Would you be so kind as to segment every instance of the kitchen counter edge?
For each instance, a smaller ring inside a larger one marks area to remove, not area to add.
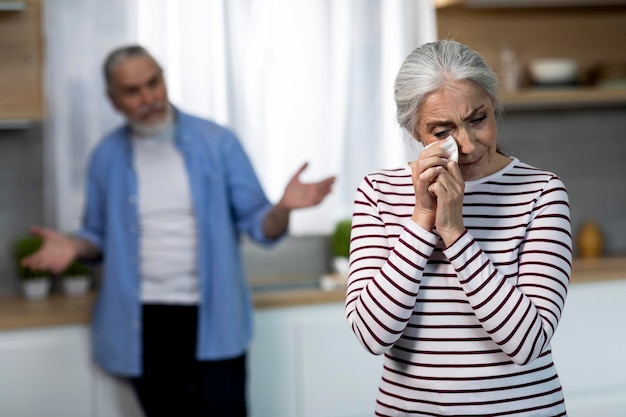
[[[29,301],[21,297],[13,297],[0,299],[0,330],[15,330],[38,327],[88,324],[90,320],[92,306],[95,300],[96,294],[91,293],[82,297],[70,297],[60,294],[55,294],[45,300],[37,301]],[[281,290],[253,293],[253,301],[255,309],[295,307],[304,305],[345,302],[345,287],[332,290],[307,289]],[[571,284],[622,279],[626,279],[626,256],[592,259],[574,259]]]

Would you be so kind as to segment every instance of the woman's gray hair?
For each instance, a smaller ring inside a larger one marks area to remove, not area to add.
[[[396,114],[399,125],[415,138],[419,110],[426,96],[449,83],[466,80],[473,83],[490,97],[497,112],[501,110],[498,78],[481,55],[465,45],[451,40],[441,40],[424,44],[412,51],[402,64],[396,78],[394,87],[397,110]]]
[[[130,45],[126,46],[123,46],[113,50],[107,56],[103,65],[103,71],[107,89],[108,92],[111,89],[112,73],[116,66],[122,62],[128,59],[140,57],[147,57],[151,59],[159,69],[161,71],[163,70],[156,60],[144,47],[137,45]]]

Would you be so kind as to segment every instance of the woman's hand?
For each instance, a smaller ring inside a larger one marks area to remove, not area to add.
[[[412,171],[412,178],[415,194],[415,205],[412,220],[426,230],[431,231],[435,225],[438,204],[436,194],[428,188],[434,183],[445,168],[448,161],[447,157],[450,156],[439,146],[431,146],[423,150],[419,155],[417,160],[409,163]]]
[[[438,233],[442,238],[447,247],[452,244],[465,232],[462,214],[465,183],[458,165],[455,161],[450,160],[435,179],[428,187],[429,194],[435,195],[436,201],[436,207],[435,226]]]
[[[448,159],[450,155],[440,147],[442,140],[439,144],[425,148],[419,155],[417,160],[410,163],[416,199],[412,220],[427,230],[431,231],[435,227],[447,246],[451,244],[465,231],[462,215],[463,200],[465,183],[457,163]]]

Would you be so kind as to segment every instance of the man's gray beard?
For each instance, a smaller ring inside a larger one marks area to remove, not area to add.
[[[161,121],[156,123],[150,124],[146,124],[134,121],[129,121],[130,128],[131,127],[132,134],[138,137],[154,137],[158,136],[164,132],[172,127],[174,123],[174,113],[171,105],[167,103],[167,109],[165,118]]]

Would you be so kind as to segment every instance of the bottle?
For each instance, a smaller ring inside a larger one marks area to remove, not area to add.
[[[577,243],[580,256],[584,258],[596,258],[602,255],[603,249],[603,236],[600,227],[595,221],[587,220],[582,226],[578,234]]]
[[[521,74],[519,62],[515,52],[509,44],[503,44],[500,49],[500,74],[502,87],[505,92],[510,92],[517,91],[520,86],[520,74]]]

